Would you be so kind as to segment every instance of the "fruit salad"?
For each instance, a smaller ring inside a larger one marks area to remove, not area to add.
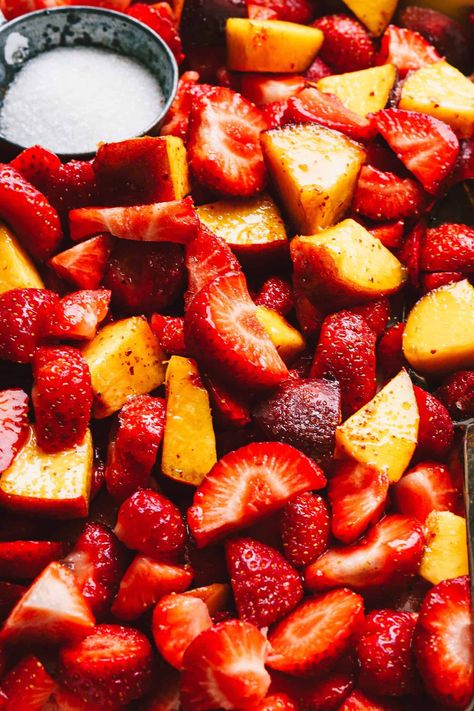
[[[463,2],[437,2],[437,9],[397,4],[396,0],[251,0],[145,4],[106,0],[99,3],[151,26],[168,44],[180,66],[179,89],[159,134],[100,145],[92,160],[64,160],[37,144],[0,165],[0,709],[7,711],[443,711],[468,709],[474,690],[474,656],[461,449],[463,425],[474,418],[474,153],[473,14]],[[7,19],[54,3],[37,0],[1,0]]]

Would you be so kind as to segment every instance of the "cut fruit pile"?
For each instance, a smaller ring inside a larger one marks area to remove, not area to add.
[[[453,425],[474,418],[474,86],[468,75],[474,68],[469,25],[419,6],[396,10],[396,0],[345,0],[334,14],[311,0],[186,3],[178,32],[183,3],[149,5],[101,2],[148,24],[166,40],[185,70],[160,135],[101,145],[92,161],[67,161],[36,145],[0,167],[0,708],[6,711],[394,711],[466,709],[474,691],[471,608],[459,434]],[[53,3],[45,0],[1,0],[8,19]],[[438,1],[450,11],[464,3]]]

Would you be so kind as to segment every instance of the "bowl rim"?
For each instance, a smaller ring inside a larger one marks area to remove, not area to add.
[[[172,81],[171,90],[168,97],[154,119],[137,135],[121,140],[130,140],[134,138],[147,136],[162,121],[169,109],[176,95],[178,86],[179,70],[176,60],[170,48],[160,35],[143,22],[125,13],[101,7],[78,4],[41,9],[30,12],[0,24],[0,35],[15,30],[16,25],[39,16],[51,16],[73,12],[85,14],[99,15],[103,18],[115,17],[133,26],[134,25],[147,34],[163,49],[172,73]],[[93,151],[62,153],[55,153],[61,160],[89,160],[95,155],[101,143]],[[0,129],[0,141],[7,145],[19,153],[29,147],[17,144],[6,138]]]

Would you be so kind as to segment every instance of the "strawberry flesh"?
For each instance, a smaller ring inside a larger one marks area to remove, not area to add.
[[[6,676],[2,681],[2,688],[8,700],[4,711],[41,711],[48,700],[55,687],[55,681],[46,671],[39,659],[31,655],[21,660]]]
[[[113,238],[107,234],[100,234],[57,254],[50,260],[49,265],[53,268],[57,275],[82,289],[94,289],[98,288],[103,278],[108,259],[112,250]]]
[[[12,389],[8,390],[0,391],[0,473],[9,468],[19,450],[20,450],[26,439],[28,432],[28,397],[26,393],[20,389]]]
[[[185,652],[193,640],[202,632],[212,627],[212,622],[206,603],[198,597],[179,594],[172,594],[162,597],[156,606],[153,614],[152,627],[153,639],[158,650],[165,660],[177,669],[181,669]]]
[[[456,511],[459,496],[448,468],[443,464],[432,461],[426,461],[418,464],[409,470],[399,481],[394,488],[394,497],[398,511],[407,516],[413,517],[424,523],[429,514],[433,511]]]

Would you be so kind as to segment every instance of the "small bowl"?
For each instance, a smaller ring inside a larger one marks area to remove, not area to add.
[[[178,79],[178,68],[172,52],[159,35],[139,21],[122,13],[106,9],[81,6],[55,8],[33,12],[6,23],[0,28],[0,108],[6,92],[16,74],[28,60],[44,52],[60,47],[82,46],[106,49],[136,60],[146,67],[158,80],[164,96],[164,104],[150,125],[144,127],[138,135],[156,134],[176,94]],[[25,148],[6,139],[0,132],[0,159],[9,161]],[[63,160],[92,158],[94,152],[58,154]]]

